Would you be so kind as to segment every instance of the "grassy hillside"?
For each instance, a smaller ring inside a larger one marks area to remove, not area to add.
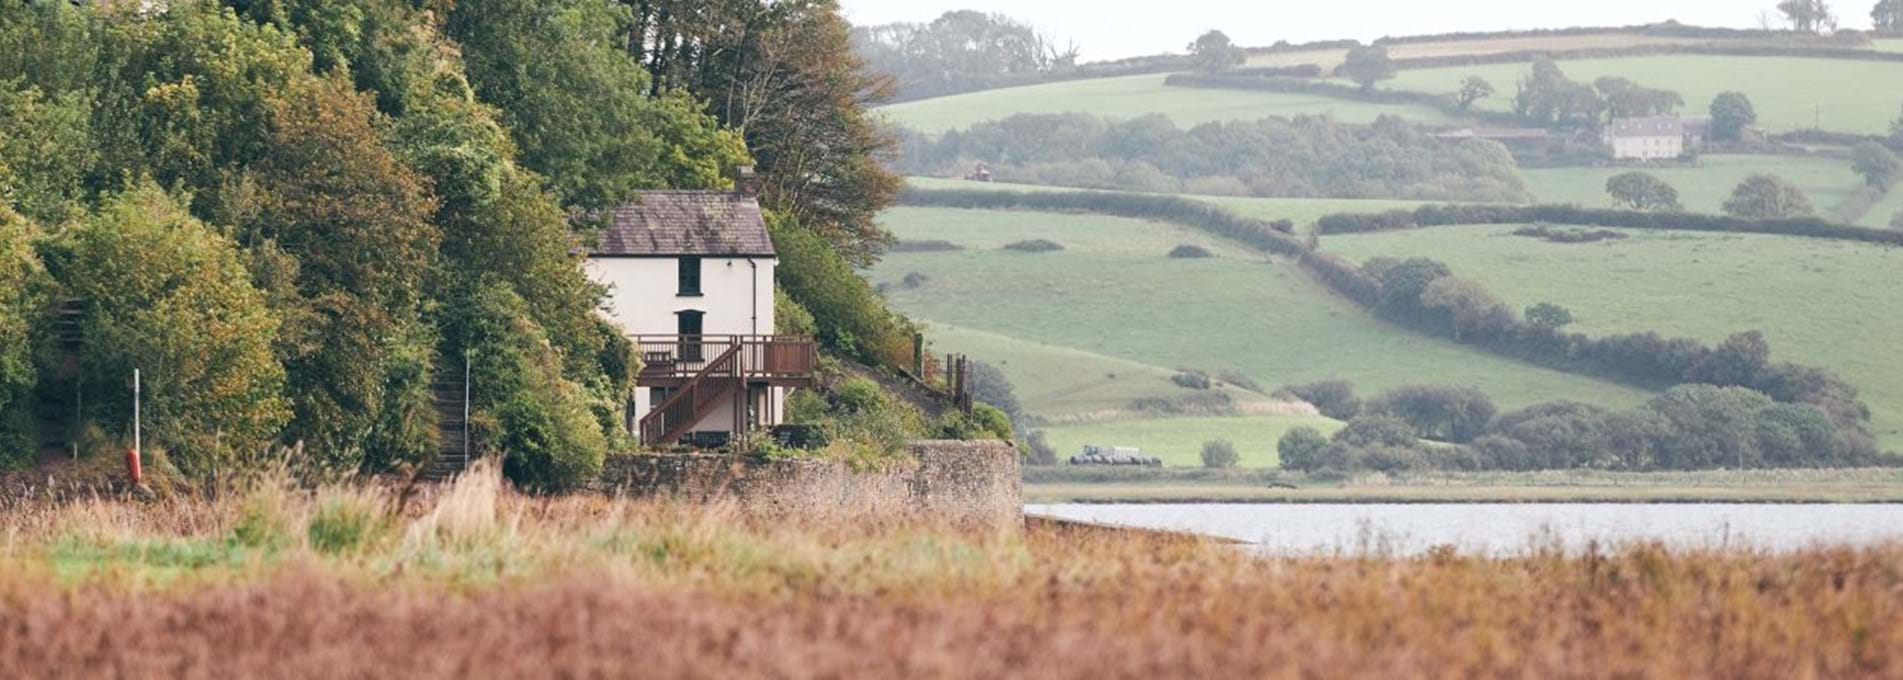
[[[1564,50],[1630,47],[1648,45],[1687,44],[1722,42],[1717,40],[1652,36],[1627,33],[1588,35],[1474,39],[1393,45],[1389,47],[1391,57],[1401,59],[1490,54],[1531,50]],[[1329,49],[1254,55],[1248,61],[1249,66],[1289,66],[1313,63],[1332,70],[1345,60],[1347,49]]]
[[[1612,404],[1636,403],[1645,394],[1615,385],[1508,361],[1378,322],[1350,303],[1335,297],[1293,267],[1222,249],[1213,260],[1167,259],[1165,245],[1197,241],[1198,235],[1169,225],[1077,215],[901,208],[887,213],[883,222],[903,239],[939,239],[969,244],[967,251],[890,255],[867,276],[891,287],[890,298],[901,310],[928,321],[1154,366],[1241,371],[1266,387],[1331,378],[1349,378],[1369,392],[1411,383],[1447,383],[1480,386],[1509,406],[1562,397]],[[1028,254],[993,249],[1004,240],[1047,238],[1068,247],[1059,253]],[[924,285],[910,290],[895,284],[914,271],[928,277]],[[1007,373],[1025,375],[1026,366],[1007,366]]]
[[[1670,183],[1678,190],[1687,209],[1699,212],[1721,212],[1723,203],[1739,183],[1753,173],[1771,172],[1793,182],[1803,190],[1821,213],[1844,201],[1864,183],[1845,161],[1823,158],[1741,155],[1711,155],[1700,158],[1700,167],[1646,169],[1650,173]],[[1613,203],[1605,191],[1606,179],[1632,168],[1584,167],[1522,170],[1522,174],[1529,187],[1541,202],[1577,204],[1592,207],[1613,207]]]
[[[1132,118],[1149,114],[1164,114],[1180,126],[1189,127],[1212,121],[1253,120],[1269,116],[1330,115],[1344,122],[1367,123],[1384,114],[1400,115],[1415,121],[1442,121],[1446,118],[1433,108],[1371,104],[1311,95],[1169,88],[1162,85],[1166,75],[1156,74],[1063,82],[994,90],[902,103],[880,109],[894,122],[932,135],[1022,113],[1084,112],[1115,118]]]
[[[1561,66],[1570,78],[1586,83],[1603,76],[1627,76],[1647,86],[1677,91],[1686,99],[1687,111],[1703,113],[1717,92],[1732,90],[1745,92],[1753,101],[1762,126],[1774,132],[1816,125],[1826,130],[1871,134],[1885,132],[1903,105],[1903,92],[1892,85],[1903,82],[1903,64],[1820,59],[1674,55],[1665,56],[1561,61]],[[1496,87],[1497,94],[1481,102],[1481,107],[1510,111],[1516,83],[1529,71],[1529,64],[1502,64],[1403,71],[1383,87],[1437,93],[1454,92],[1462,79],[1475,74],[1487,79]]]
[[[1299,229],[1305,229],[1325,215],[1347,212],[1383,211],[1397,209],[1412,209],[1427,203],[1418,201],[1284,198],[1270,198],[1177,194],[1181,197],[1215,204],[1247,217],[1264,220],[1288,219],[1296,224]],[[909,177],[905,180],[909,186],[924,189],[974,189],[1016,191],[1090,191],[1084,189],[998,182],[979,183],[956,179],[917,177]]]
[[[1446,261],[1457,273],[1482,281],[1515,308],[1549,301],[1571,308],[1579,318],[1575,330],[1597,334],[1649,330],[1716,341],[1737,330],[1763,330],[1778,358],[1831,368],[1859,387],[1876,413],[1876,425],[1889,449],[1903,448],[1903,370],[1897,369],[1897,339],[1903,336],[1903,298],[1896,295],[1898,273],[1903,271],[1903,249],[1791,237],[1630,230],[1627,240],[1567,246],[1508,234],[1513,226],[1472,226],[1328,238],[1323,249],[1354,258],[1421,255]]]
[[[1278,468],[1277,443],[1288,430],[1298,427],[1312,427],[1331,434],[1343,426],[1340,422],[1317,416],[1262,416],[1255,417],[1165,418],[1070,424],[1043,428],[1049,442],[1065,460],[1089,445],[1138,447],[1146,454],[1157,456],[1169,467],[1200,467],[1202,443],[1218,439],[1227,440],[1236,446],[1241,459],[1239,468]]]

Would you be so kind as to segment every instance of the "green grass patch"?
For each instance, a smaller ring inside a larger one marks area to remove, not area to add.
[[[1348,301],[1336,297],[1291,264],[1229,258],[1169,259],[1163,251],[1144,256],[1078,249],[1034,255],[988,250],[890,255],[865,274],[874,282],[891,284],[890,300],[902,311],[925,321],[1152,366],[1210,370],[1237,369],[1267,388],[1334,378],[1350,379],[1368,393],[1407,384],[1432,383],[1478,386],[1509,407],[1562,398],[1619,406],[1637,403],[1650,396],[1643,391],[1509,360],[1381,322]],[[996,238],[993,220],[1018,225],[1019,237],[1057,239],[1099,219],[1106,229],[1132,228],[1124,221],[1076,215],[920,208],[888,213],[883,223],[902,239],[939,239],[962,243]],[[1148,234],[1169,234],[1163,241],[1178,242],[1194,237],[1188,229],[1148,222]],[[1032,391],[1027,365],[1004,366],[1021,390]],[[930,276],[929,283],[913,290],[896,285],[911,271]]]
[[[1873,207],[1859,222],[1859,226],[1875,228],[1888,228],[1899,213],[1903,213],[1903,182],[1891,188],[1884,198]]]
[[[1903,52],[1903,39],[1883,39],[1874,41],[1873,48],[1880,51],[1893,52]]]
[[[1027,413],[1057,421],[1112,418],[1125,415],[1132,403],[1140,399],[1178,400],[1193,397],[1198,393],[1170,381],[1176,370],[1016,338],[934,322],[927,331],[932,343],[939,350],[963,353],[999,367],[1009,376]],[[1216,388],[1242,404],[1264,401],[1265,397],[1228,386]]]
[[[1716,341],[1741,330],[1762,330],[1772,345],[1775,359],[1827,367],[1859,387],[1875,414],[1875,426],[1887,449],[1903,448],[1903,370],[1898,370],[1897,339],[1903,336],[1903,297],[1896,294],[1899,273],[1903,271],[1903,249],[1856,243],[1766,235],[1627,230],[1628,239],[1580,245],[1557,244],[1511,235],[1514,225],[1451,227],[1327,238],[1323,250],[1359,260],[1375,256],[1427,256],[1447,262],[1460,275],[1480,281],[1515,308],[1548,301],[1570,308],[1579,319],[1571,329],[1596,335],[1652,330],[1668,335]]]
[[[1348,123],[1369,123],[1382,115],[1398,115],[1414,121],[1435,122],[1448,120],[1441,112],[1428,107],[1369,104],[1315,95],[1184,89],[1164,87],[1164,73],[1123,77],[1080,80],[976,92],[896,104],[879,109],[893,122],[931,135],[1017,114],[1042,114],[1079,112],[1124,119],[1159,113],[1186,128],[1213,121],[1254,120],[1270,116],[1327,115]]]
[[[1675,55],[1562,61],[1560,65],[1572,80],[1589,83],[1602,76],[1625,76],[1650,87],[1676,91],[1686,99],[1686,113],[1703,113],[1716,93],[1733,90],[1747,93],[1759,113],[1759,125],[1774,132],[1813,127],[1836,131],[1869,134],[1886,133],[1889,123],[1896,119],[1903,97],[1894,85],[1903,82],[1903,64],[1808,58]],[[1530,64],[1498,64],[1403,71],[1383,87],[1432,93],[1452,93],[1467,76],[1478,75],[1492,82],[1497,94],[1480,102],[1479,107],[1510,112],[1516,84],[1530,69]]]
[[[1644,169],[1677,188],[1686,209],[1696,212],[1720,213],[1725,202],[1739,183],[1753,174],[1771,172],[1792,182],[1804,191],[1821,214],[1843,202],[1865,182],[1845,161],[1810,157],[1745,155],[1709,155],[1701,159],[1698,167]],[[1521,170],[1532,193],[1543,203],[1567,203],[1599,208],[1617,207],[1606,191],[1606,181],[1612,176],[1634,170],[1620,167],[1566,167]]]
[[[1234,443],[1240,454],[1239,468],[1279,468],[1276,445],[1288,430],[1301,426],[1313,427],[1330,434],[1343,426],[1337,421],[1317,416],[1248,416],[1244,417],[1206,417],[1160,418],[1060,425],[1042,428],[1061,461],[1079,453],[1085,445],[1137,447],[1145,454],[1159,457],[1167,467],[1201,467],[1200,449],[1205,442],[1221,439]]]

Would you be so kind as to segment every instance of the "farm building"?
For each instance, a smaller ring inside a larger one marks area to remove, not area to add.
[[[589,277],[609,290],[603,312],[635,342],[642,364],[626,417],[628,429],[647,444],[666,445],[684,441],[707,446],[719,445],[739,434],[782,424],[787,391],[813,384],[817,357],[812,339],[776,335],[774,314],[776,254],[748,174],[742,177],[739,191],[647,191],[607,214],[598,245],[586,253]]]
[[[1710,119],[1701,117],[1653,116],[1652,117],[1614,118],[1604,131],[1604,141],[1613,157],[1618,160],[1667,160],[1679,158],[1689,150],[1694,150],[1703,144]]]

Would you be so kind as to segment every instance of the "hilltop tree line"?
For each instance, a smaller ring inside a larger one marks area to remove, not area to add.
[[[424,7],[402,0],[180,1],[153,8],[44,1],[0,6],[0,283],[0,466],[30,464],[36,436],[33,404],[85,393],[81,418],[115,440],[130,417],[126,385],[133,367],[145,372],[147,437],[186,476],[213,476],[266,454],[291,456],[298,469],[370,474],[422,462],[436,446],[431,378],[469,363],[476,389],[471,425],[479,442],[506,456],[508,474],[528,486],[559,489],[591,474],[609,446],[636,365],[628,342],[595,312],[604,293],[578,267],[570,218],[654,188],[719,189],[735,166],[758,164],[766,176],[777,240],[817,242],[786,264],[813,279],[876,251],[886,239],[870,218],[897,186],[872,157],[888,144],[863,109],[876,90],[846,50],[847,27],[830,2],[643,2],[635,9],[607,0],[467,0]],[[861,347],[906,334],[867,288],[797,286],[821,327],[853,327]],[[76,375],[60,367],[55,309],[68,300],[78,306],[84,339]]]
[[[1075,44],[1059,45],[1034,27],[1000,14],[957,9],[926,23],[902,22],[852,28],[851,45],[873,71],[893,77],[897,91],[906,99],[919,99],[977,89],[1013,78],[1063,72],[1076,68],[1079,50]]]
[[[1348,383],[1335,381],[1287,388],[1283,394],[1323,398],[1322,410],[1349,423],[1331,437],[1309,427],[1294,428],[1277,445],[1282,468],[1313,473],[1506,470],[1511,471],[1582,469],[1631,471],[1843,467],[1878,464],[1885,461],[1865,434],[1838,424],[1819,406],[1778,402],[1750,388],[1697,384],[1679,385],[1640,406],[1620,411],[1567,400],[1545,403],[1502,414],[1488,396],[1474,388],[1422,385],[1401,387],[1361,403]]]
[[[911,174],[958,174],[980,162],[987,163],[997,179],[1074,187],[1244,196],[1358,198],[1520,202],[1530,198],[1512,156],[1502,145],[1486,140],[1451,142],[1434,139],[1396,117],[1383,117],[1371,126],[1346,126],[1325,117],[1267,118],[1256,121],[1209,122],[1184,131],[1160,114],[1119,121],[1082,113],[1034,115],[1022,114],[929,138],[915,133],[904,133],[900,169]]]

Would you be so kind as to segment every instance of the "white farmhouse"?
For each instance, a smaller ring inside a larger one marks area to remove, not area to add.
[[[1709,119],[1694,117],[1666,116],[1614,118],[1604,131],[1604,141],[1615,159],[1648,161],[1676,159],[1703,144]]]
[[[751,192],[656,191],[644,193],[609,214],[598,245],[586,254],[589,277],[609,289],[604,311],[637,345],[642,365],[628,415],[628,427],[647,445],[670,445],[684,440],[703,445],[717,445],[741,434],[781,424],[787,391],[813,384],[817,353],[811,338],[776,336],[774,314],[776,254],[758,203]]]

